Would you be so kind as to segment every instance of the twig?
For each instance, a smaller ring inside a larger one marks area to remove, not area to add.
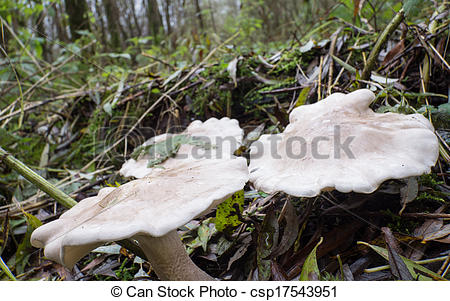
[[[365,30],[350,23],[340,18],[338,18],[338,20],[347,26],[348,26],[361,33],[361,34],[368,35],[373,33],[373,32]]]
[[[332,40],[330,45],[329,52],[330,57],[333,57],[335,49],[338,36],[342,29],[342,27],[340,27],[332,36]],[[334,69],[334,64],[332,61],[330,64],[328,76],[328,88],[327,95],[330,95],[332,91],[332,85]]]
[[[402,215],[403,217],[422,218],[450,218],[450,214],[440,213],[403,213]]]
[[[321,92],[322,88],[322,81],[323,64],[324,60],[322,55],[320,58],[319,68],[318,77],[318,83],[317,90],[318,100],[321,100],[322,98]]]
[[[176,91],[170,92],[169,95],[172,96],[179,94],[179,93],[189,89],[198,85],[202,83],[204,81],[198,80],[200,81],[197,81],[188,85],[187,85],[184,87]]]
[[[375,66],[376,61],[379,54],[383,46],[389,37],[396,29],[400,24],[404,18],[405,14],[403,8],[394,16],[394,17],[381,34],[376,43],[374,47],[370,53],[365,66],[362,72],[361,79],[368,80]]]
[[[140,54],[146,57],[150,58],[162,64],[167,66],[173,70],[174,71],[178,70],[177,69],[177,68],[170,64],[162,60],[147,53],[143,52]]]
[[[78,91],[80,92],[76,92],[57,96],[56,97],[44,100],[38,103],[32,103],[34,104],[28,106],[23,109],[23,112],[29,111],[49,103],[67,98],[78,97],[87,95],[94,91]],[[20,114],[21,110],[19,109],[7,115],[3,116],[0,117],[0,122]]]
[[[270,91],[260,91],[259,93],[264,95],[267,94],[275,94],[288,92],[293,91],[300,90],[306,87],[306,86],[301,85],[301,86],[292,87],[279,89],[275,89]]]

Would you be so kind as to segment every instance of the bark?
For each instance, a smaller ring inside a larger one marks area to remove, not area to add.
[[[133,18],[134,23],[137,33],[138,36],[142,36],[142,32],[141,27],[138,21],[138,19],[136,13],[136,9],[134,0],[130,0],[131,11]]]
[[[217,33],[217,27],[216,29],[215,19],[213,11],[213,9],[212,5],[211,0],[208,0],[209,9],[210,13],[211,21],[213,29],[214,32]]]
[[[89,20],[88,15],[88,6],[86,0],[65,0],[66,12],[69,18],[69,24],[71,36],[71,40],[74,41],[80,38],[80,34],[77,33],[77,31],[84,30],[90,30]]]
[[[95,6],[97,15],[97,19],[99,20],[100,25],[101,37],[101,41],[104,48],[105,48],[107,44],[106,37],[107,36],[105,22],[103,16],[103,12],[102,8],[99,3],[98,0],[95,0]]]
[[[196,11],[196,15],[199,25],[200,28],[203,33],[204,30],[204,25],[203,21],[201,8],[200,5],[199,0],[194,0],[195,9]]]
[[[134,27],[132,23],[132,13],[129,6],[127,2],[129,0],[123,0],[118,3],[119,12],[120,11],[122,16],[124,17],[126,24],[128,30],[128,36],[132,37],[135,36]],[[121,31],[123,31],[124,37],[127,33],[122,27]]]
[[[164,3],[164,7],[165,17],[167,29],[167,35],[170,35],[172,31],[171,24],[170,11],[170,7],[171,1],[169,0],[165,0]]]
[[[60,14],[61,12],[61,8],[59,3],[55,2],[56,3],[53,3],[54,14],[53,19],[53,23],[56,29],[58,40],[64,42],[69,42],[69,37],[64,25],[65,23],[63,19],[61,18]]]
[[[122,45],[120,33],[121,32],[120,25],[120,17],[118,9],[115,0],[103,0],[103,5],[105,9],[105,13],[107,21],[108,27],[108,31],[110,35],[110,43],[113,49],[121,49]]]
[[[42,58],[47,62],[51,61],[51,54],[48,48],[47,39],[49,35],[46,31],[44,25],[46,13],[45,15],[45,8],[42,12],[41,11],[37,17],[36,15],[35,24],[37,36],[42,39],[41,45],[42,49]],[[34,3],[39,4],[43,3],[42,2],[41,0],[38,0]]]
[[[163,24],[162,19],[162,17],[160,13],[158,5],[157,0],[143,0],[147,2],[147,8],[148,28],[149,34],[150,34],[156,39]]]

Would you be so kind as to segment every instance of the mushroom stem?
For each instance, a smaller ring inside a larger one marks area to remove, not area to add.
[[[210,276],[195,265],[187,253],[185,248],[176,230],[174,230],[161,237],[153,237],[149,235],[139,235],[135,237],[146,256],[149,260],[155,272],[161,280],[208,281],[214,280],[214,278]]]

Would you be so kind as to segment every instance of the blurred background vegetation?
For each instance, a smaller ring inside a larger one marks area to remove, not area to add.
[[[23,46],[33,53],[37,59],[53,62],[64,53],[64,47],[75,42],[79,47],[90,41],[96,41],[93,53],[118,52],[128,52],[134,59],[137,50],[152,49],[156,54],[165,53],[176,53],[178,59],[197,59],[202,50],[239,30],[241,34],[235,43],[242,46],[263,48],[292,39],[302,39],[306,35],[310,36],[311,28],[335,18],[359,26],[365,24],[377,31],[383,29],[394,13],[402,7],[402,1],[372,0],[347,0],[343,1],[323,0],[314,1],[302,0],[283,0],[279,1],[257,0],[124,0],[2,0],[0,4],[0,15],[14,33],[3,27],[3,40],[4,50],[11,54],[17,51],[24,51]],[[431,15],[435,5],[424,5],[420,10],[418,6],[415,13],[419,13],[423,16]],[[21,46],[17,39],[25,43]]]

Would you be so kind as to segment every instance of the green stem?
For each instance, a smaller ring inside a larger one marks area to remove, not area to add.
[[[3,260],[1,256],[0,258],[0,266],[1,268],[10,279],[14,281],[18,281],[17,280],[6,264]]]
[[[20,174],[33,184],[53,198],[59,203],[65,207],[70,208],[77,204],[77,202],[42,177],[19,160],[14,157],[0,147],[0,162],[3,162],[11,168]]]
[[[448,255],[444,256],[438,257],[437,258],[427,259],[423,260],[415,261],[414,262],[421,265],[431,263],[443,261],[447,259],[448,257]],[[366,269],[365,268],[364,272],[369,273],[371,273],[389,269],[391,267],[388,265],[384,265],[382,266]]]
[[[379,54],[383,46],[389,37],[396,29],[400,24],[404,18],[405,14],[402,8],[394,17],[381,34],[378,39],[374,47],[370,53],[365,66],[362,72],[361,79],[364,80],[368,80],[375,66],[376,61]]]

